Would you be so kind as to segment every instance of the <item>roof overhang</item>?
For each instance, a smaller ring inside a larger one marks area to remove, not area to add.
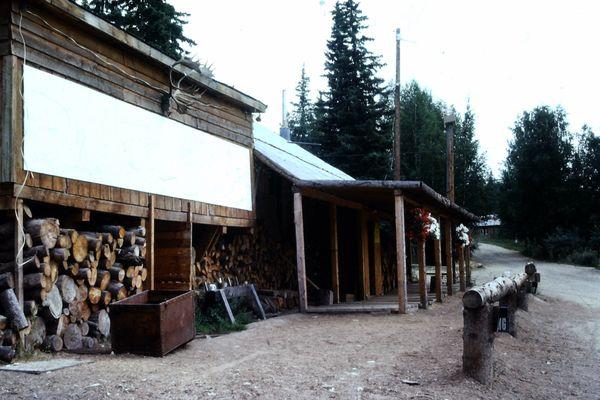
[[[99,32],[116,42],[133,50],[154,62],[161,64],[168,69],[177,61],[140,40],[68,0],[38,0],[37,3],[44,5],[55,12],[65,15]],[[201,86],[216,95],[225,98],[244,109],[251,112],[265,112],[267,107],[265,104],[232,87],[182,65],[178,65],[173,69],[182,74],[186,74],[190,80]]]
[[[331,180],[297,181],[293,182],[296,188],[301,192],[305,189],[321,192],[337,198],[356,203],[362,204],[373,210],[381,210],[393,216],[394,210],[394,199],[397,194],[402,194],[409,206],[426,208],[435,215],[446,217],[460,222],[474,222],[480,219],[476,216],[438,193],[421,181],[397,181],[363,180],[345,181]]]

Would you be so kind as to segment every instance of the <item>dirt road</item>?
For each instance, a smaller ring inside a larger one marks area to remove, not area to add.
[[[461,371],[462,339],[462,310],[460,296],[453,296],[444,303],[435,305],[429,310],[407,315],[288,315],[253,324],[246,331],[210,339],[198,339],[162,359],[133,356],[74,356],[95,361],[87,365],[37,376],[0,372],[0,399],[170,399],[441,399],[543,399],[560,400],[568,398],[595,399],[600,398],[600,358],[597,352],[589,350],[592,342],[583,340],[578,327],[597,318],[598,310],[549,297],[549,289],[544,288],[545,294],[530,300],[530,312],[519,313],[518,339],[503,334],[496,337],[494,356],[495,379],[492,387],[484,387],[464,377]],[[497,264],[490,262],[487,269],[476,272],[476,276],[493,271]],[[74,357],[63,353],[57,357]],[[406,381],[418,383],[412,387]],[[550,279],[543,275],[543,283]]]
[[[580,267],[571,265],[538,261],[534,261],[537,269],[541,274],[540,294],[545,294],[560,299],[571,301],[589,307],[600,308],[600,270],[587,267]],[[528,259],[516,252],[488,244],[479,244],[480,248],[475,254],[474,260],[483,263],[485,268],[476,270],[472,273],[477,282],[484,282],[501,275],[508,270],[514,273],[524,272],[523,268]]]

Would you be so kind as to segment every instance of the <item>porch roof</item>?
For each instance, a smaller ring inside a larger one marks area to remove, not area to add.
[[[405,197],[408,206],[419,207],[424,207],[435,214],[439,214],[462,222],[474,222],[480,220],[477,216],[456,204],[440,194],[421,181],[361,180],[304,180],[295,182],[296,187],[303,191],[303,189],[310,189],[346,200],[362,204],[372,209],[384,211],[393,216],[394,210],[394,198],[397,193],[402,193]]]

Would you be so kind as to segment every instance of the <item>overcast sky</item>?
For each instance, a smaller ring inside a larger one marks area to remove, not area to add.
[[[367,34],[375,40],[368,47],[387,64],[379,73],[387,82],[394,79],[395,29],[399,27],[405,40],[402,44],[401,79],[404,83],[414,79],[436,98],[454,106],[461,114],[469,101],[476,115],[476,134],[494,172],[500,170],[514,121],[521,112],[539,105],[564,106],[573,130],[586,123],[598,134],[600,130],[600,113],[597,96],[600,91],[600,1],[490,1],[363,0],[360,7],[369,19]],[[276,131],[281,123],[281,90],[287,89],[288,104],[294,100],[294,92],[303,63],[310,77],[313,97],[327,86],[322,77],[326,42],[330,35],[333,0],[229,0],[207,1],[169,0],[177,9],[191,13],[185,34],[198,42],[192,53],[213,64],[216,79],[231,85],[266,103],[268,109],[261,122]]]

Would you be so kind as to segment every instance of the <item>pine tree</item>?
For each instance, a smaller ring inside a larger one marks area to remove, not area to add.
[[[183,34],[183,26],[188,23],[185,19],[189,14],[176,11],[174,7],[165,0],[79,0],[78,3],[83,7],[112,24],[137,37],[145,43],[158,49],[172,57],[177,59],[188,53],[180,46],[185,43],[195,46],[195,42]]]
[[[316,125],[321,142],[320,154],[327,161],[357,178],[383,178],[388,175],[391,163],[391,132],[385,118],[389,110],[386,97],[388,92],[383,86],[383,81],[376,75],[381,66],[378,56],[373,55],[365,46],[372,40],[362,33],[366,26],[367,17],[363,15],[357,2],[353,0],[337,1],[332,13],[333,25],[331,36],[327,44],[325,75],[328,81],[328,89],[323,95],[323,100],[317,103],[316,114],[318,118]]]
[[[297,102],[293,103],[294,109],[289,118],[289,126],[291,130],[291,141],[309,143],[313,141],[314,139],[312,132],[314,127],[314,107],[310,101],[309,96],[309,87],[310,79],[306,74],[304,65],[301,72],[301,77],[296,87]]]
[[[478,215],[484,215],[493,212],[489,208],[487,203],[486,188],[486,176],[488,172],[484,156],[480,153],[478,141],[474,138],[475,128],[475,117],[469,105],[464,115],[457,125],[454,142],[455,148],[455,182],[456,202],[470,211]]]

